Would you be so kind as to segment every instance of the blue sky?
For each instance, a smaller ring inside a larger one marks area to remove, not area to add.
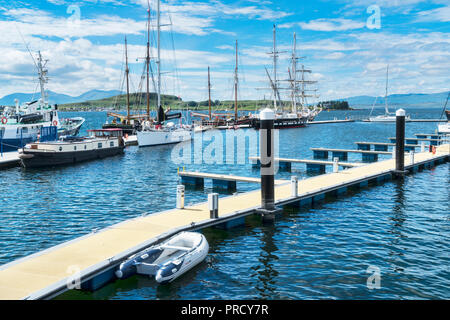
[[[162,45],[163,92],[180,96],[185,100],[207,100],[207,66],[211,67],[213,99],[233,99],[234,44],[237,39],[239,46],[239,99],[258,99],[270,97],[264,67],[271,69],[271,58],[267,53],[271,51],[273,23],[277,25],[277,41],[280,52],[278,79],[286,79],[293,35],[297,33],[297,52],[306,58],[302,61],[312,72],[308,79],[317,80],[318,98],[312,100],[325,100],[360,95],[384,95],[386,64],[390,65],[390,78],[389,93],[431,93],[449,90],[450,48],[450,3],[443,0],[422,1],[412,0],[363,0],[349,1],[339,0],[305,1],[209,0],[193,1],[171,0],[162,2],[162,21],[173,25],[163,28]],[[33,63],[24,43],[34,52],[40,49],[49,60],[50,90],[71,95],[78,95],[92,89],[108,90],[121,89],[124,35],[128,36],[131,70],[132,91],[138,90],[144,62],[138,58],[145,57],[147,0],[82,0],[78,1],[60,0],[42,0],[38,1],[0,1],[0,40],[2,61],[0,65],[0,96],[16,92],[34,92],[36,79]],[[157,3],[152,0],[151,7],[153,13]]]

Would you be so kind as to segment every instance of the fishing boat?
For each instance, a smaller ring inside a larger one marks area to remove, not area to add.
[[[279,85],[280,80],[277,79],[277,63],[278,57],[281,52],[277,51],[276,42],[276,27],[274,24],[273,31],[273,52],[269,53],[273,56],[273,79],[266,68],[266,74],[269,80],[271,89],[273,93],[273,110],[275,111],[274,128],[277,129],[306,127],[308,121],[313,121],[316,116],[323,110],[315,106],[311,108],[308,106],[306,98],[313,97],[317,97],[317,95],[308,93],[310,90],[316,92],[316,89],[308,89],[306,85],[316,84],[318,81],[307,80],[304,74],[313,72],[305,67],[302,63],[300,68],[297,61],[302,58],[297,56],[296,41],[296,35],[294,32],[293,41],[293,45],[291,61],[291,66],[289,70],[289,77],[286,81],[290,87],[284,88]],[[282,106],[280,90],[286,90],[290,91],[290,95],[291,105],[290,109],[284,109]],[[251,126],[257,130],[260,126],[259,114],[250,114]],[[297,98],[301,98],[300,102]]]
[[[150,247],[128,258],[125,262],[121,263],[115,273],[118,279],[125,279],[137,274],[150,276],[154,276],[156,281],[161,284],[165,284],[173,281],[203,261],[208,253],[209,245],[206,239],[202,234],[193,232],[181,232],[161,244]]]
[[[38,72],[41,98],[21,105],[16,98],[14,107],[9,106],[4,108],[3,112],[0,115],[0,149],[4,152],[15,151],[28,143],[35,141],[40,133],[41,128],[55,126],[59,135],[65,135],[70,134],[74,135],[78,133],[82,124],[84,123],[84,119],[80,117],[69,119],[62,121],[58,118],[58,105],[50,105],[47,100],[47,94],[45,89],[45,85],[48,81],[46,65],[49,60],[43,60],[41,53],[38,51],[38,57],[35,63]]]
[[[441,119],[444,113],[445,113],[447,119],[447,123],[438,125],[438,133],[449,134],[450,134],[450,110],[446,110],[447,104],[450,96],[450,92],[449,92],[447,97],[446,102],[444,106],[443,111],[441,115]]]
[[[157,104],[156,119],[149,119],[142,123],[141,127],[136,131],[137,140],[139,147],[146,147],[171,144],[192,140],[194,132],[194,126],[188,125],[183,125],[182,123],[176,124],[168,121],[175,119],[181,119],[182,115],[181,113],[170,113],[170,109],[164,110],[161,103],[161,56],[160,35],[161,31],[160,10],[160,0],[157,0],[157,58],[156,62],[157,66]],[[148,51],[147,66],[150,64],[150,57]],[[149,88],[147,85],[147,98],[149,95]]]
[[[18,150],[22,166],[26,168],[34,168],[70,164],[90,160],[103,158],[120,154],[124,152],[125,145],[122,136],[122,130],[116,129],[87,130],[91,136],[85,137],[63,136],[56,140],[57,134],[56,127],[50,127],[41,129],[41,133],[46,130],[50,133],[42,134],[39,141],[27,144],[23,148]]]
[[[396,121],[396,117],[395,113],[393,113],[389,112],[388,103],[388,87],[389,69],[389,65],[387,66],[386,75],[386,81],[385,102],[385,114],[376,116],[369,116],[369,118],[363,121],[368,122],[394,122]],[[410,116],[406,114],[405,121],[408,121],[407,122],[411,121]],[[371,113],[372,113],[375,102],[374,104],[371,111]]]

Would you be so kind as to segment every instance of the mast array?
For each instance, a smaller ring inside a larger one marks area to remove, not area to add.
[[[147,111],[147,118],[150,119],[150,98],[149,79],[150,59],[150,22],[151,24],[150,17],[150,13],[151,15],[150,9],[150,5],[148,1],[148,16],[147,37],[147,45],[146,66],[146,72],[147,74],[146,85]]]
[[[235,44],[236,50],[236,61],[235,65],[234,84],[235,97],[234,112],[234,118],[236,122],[238,118],[238,108],[237,104],[238,94],[238,42],[236,39],[236,46]]]
[[[127,43],[127,39],[125,35],[125,51],[126,67],[125,71],[126,75],[127,95],[127,123],[129,123],[130,119],[130,108],[129,89],[129,69],[128,62]]]
[[[208,108],[209,112],[209,119],[211,122],[212,117],[211,104],[211,90],[210,73],[210,68],[208,65],[208,94],[209,98],[208,102],[209,110]]]

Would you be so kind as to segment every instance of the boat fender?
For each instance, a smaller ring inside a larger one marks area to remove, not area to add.
[[[3,123],[1,124],[5,124],[9,121],[8,120],[6,117],[3,117],[1,121]]]
[[[134,256],[129,260],[126,261],[121,264],[115,273],[117,277],[121,279],[125,279],[130,277],[136,274],[137,272],[136,264],[143,262],[148,259],[154,261],[160,256],[163,251],[162,249],[150,249],[152,250],[145,251],[136,256]]]
[[[54,127],[55,126],[59,125],[58,124],[58,123],[55,119],[53,122]]]
[[[157,282],[162,284],[170,282],[173,278],[174,274],[175,274],[180,270],[182,265],[183,265],[184,259],[179,259],[174,261],[167,263],[160,268],[157,272],[155,278]]]
[[[116,277],[120,279],[125,279],[130,277],[136,274],[137,270],[136,268],[136,264],[134,260],[130,260],[121,264],[115,273]]]

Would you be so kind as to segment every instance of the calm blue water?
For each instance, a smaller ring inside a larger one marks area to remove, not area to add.
[[[393,181],[350,193],[345,198],[329,199],[317,207],[288,212],[272,226],[262,225],[257,217],[248,217],[246,227],[224,231],[209,229],[204,231],[210,244],[210,252],[204,263],[170,285],[158,286],[154,280],[139,276],[123,281],[117,281],[94,293],[82,292],[69,292],[60,297],[66,299],[347,299],[421,299],[450,298],[450,194],[449,189],[450,167],[448,163],[407,177],[403,182]],[[39,170],[27,170],[16,168],[0,171],[0,220],[0,265],[88,233],[95,228],[101,228],[149,212],[155,212],[174,207],[178,165],[171,161],[171,146],[152,148],[129,147],[124,155],[70,166]],[[388,137],[395,135],[395,124],[357,123],[313,125],[306,128],[282,130],[280,137],[280,157],[312,158],[310,147],[356,148],[355,141],[386,141]],[[185,169],[250,176],[258,176],[259,172],[246,165],[185,165]],[[106,112],[67,113],[62,116],[82,116],[87,119],[84,129],[99,128],[106,119]],[[210,182],[206,181],[204,190],[187,190],[187,204],[205,201],[208,193],[212,190]],[[436,123],[407,123],[407,134],[435,132]],[[368,110],[343,112],[323,112],[317,120],[368,115]],[[379,268],[381,278],[380,289],[368,289],[366,282],[370,274],[366,272],[369,266]],[[410,111],[415,118],[438,118],[441,110],[428,111],[415,109]],[[278,178],[289,179],[292,174],[306,177],[304,164],[293,165],[293,173],[279,173]],[[238,184],[238,192],[254,189],[256,185]],[[349,155],[349,161],[360,161],[360,154]]]

